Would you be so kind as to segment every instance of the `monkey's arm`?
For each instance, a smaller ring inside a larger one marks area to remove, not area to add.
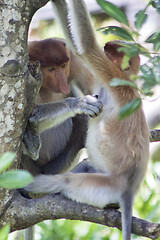
[[[36,134],[40,134],[47,129],[54,127],[60,124],[69,118],[72,117],[76,116],[78,114],[86,114],[92,117],[96,116],[101,112],[102,108],[102,103],[95,97],[89,95],[82,98],[76,98],[72,97],[58,102],[42,104],[36,106],[29,118],[29,124],[32,131]]]
[[[69,46],[72,50],[74,52],[76,51],[73,44],[69,28],[68,27],[68,22],[69,24],[68,18],[68,14],[67,10],[68,6],[66,1],[64,0],[52,0],[52,4],[53,4],[56,16],[57,19],[60,24],[63,31],[65,37]]]
[[[74,82],[77,85],[84,95],[91,94],[93,93],[94,75],[86,65],[86,64],[80,57],[76,55],[71,52],[70,60],[71,58],[70,65],[70,70],[69,79],[74,90]],[[75,80],[73,81],[70,80]],[[76,96],[78,95],[73,95]]]
[[[108,86],[110,81],[113,77],[125,78],[123,73],[111,60],[104,52],[99,45],[97,41],[95,36],[95,32],[93,28],[90,16],[86,8],[84,1],[75,0],[72,0],[68,1],[68,18],[70,23],[69,25],[72,38],[72,42],[78,53],[87,63],[91,68],[96,76],[96,80],[102,79]]]
[[[23,144],[23,152],[25,155],[29,155],[32,159],[36,160],[39,156],[39,152],[41,145],[40,134],[44,131],[48,129],[56,126],[60,124],[69,118],[72,117],[76,116],[78,114],[86,114],[92,117],[96,116],[101,112],[102,108],[102,103],[95,97],[89,96],[89,95],[82,98],[68,98],[64,100],[58,102],[42,104],[41,105],[37,105],[31,114],[29,118],[29,121],[24,135]]]

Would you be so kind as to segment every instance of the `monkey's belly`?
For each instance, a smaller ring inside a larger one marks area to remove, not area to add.
[[[72,131],[72,125],[73,127],[72,118],[70,118],[58,126],[51,129],[49,129],[42,133],[41,136],[42,145],[40,151],[40,156],[38,160],[39,165],[43,165],[52,160],[56,157],[63,151],[66,146],[68,141],[69,141]]]
[[[86,145],[88,152],[89,159],[91,162],[91,163],[98,171],[103,172],[109,172],[108,165],[107,167],[107,163],[109,160],[109,156],[106,155],[104,159],[104,156],[100,150],[99,147],[101,144],[101,130],[102,132],[101,127],[103,127],[98,124],[100,123],[96,124],[95,124],[93,120],[92,122],[89,126],[87,138]],[[105,150],[107,150],[106,148]],[[107,139],[106,140],[107,142]]]

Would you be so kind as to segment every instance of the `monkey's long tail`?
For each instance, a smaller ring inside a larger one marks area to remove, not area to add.
[[[130,190],[128,190],[124,192],[121,197],[120,204],[122,211],[122,240],[130,240],[131,238],[131,233],[132,217],[132,211],[133,199],[132,194]]]

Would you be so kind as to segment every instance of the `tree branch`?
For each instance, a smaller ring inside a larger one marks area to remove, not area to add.
[[[111,227],[115,227],[121,230],[121,213],[114,209],[109,208],[105,209],[96,208],[88,205],[75,202],[65,198],[62,196],[57,194],[55,195],[49,195],[42,198],[36,199],[29,199],[22,197],[18,192],[16,198],[12,203],[4,215],[4,221],[11,222],[11,231],[23,229],[31,226],[41,221],[49,219],[55,220],[56,219],[64,218],[72,220],[77,220],[90,221],[96,223],[105,225]],[[147,237],[153,239],[157,239],[160,235],[160,224],[155,223],[151,223],[147,221],[134,217],[133,218],[132,229],[132,233],[138,235]]]
[[[160,141],[160,129],[155,129],[157,130],[150,130],[150,142],[153,142]]]

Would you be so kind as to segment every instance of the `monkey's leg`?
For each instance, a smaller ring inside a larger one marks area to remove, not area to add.
[[[100,207],[104,207],[110,203],[115,203],[119,202],[122,190],[121,182],[119,179],[112,176],[106,176],[106,174],[92,173],[66,173],[68,174],[50,175],[40,175],[35,178],[33,182],[24,188],[27,191],[37,193],[60,193],[69,198],[78,202],[86,203],[95,206]]]

